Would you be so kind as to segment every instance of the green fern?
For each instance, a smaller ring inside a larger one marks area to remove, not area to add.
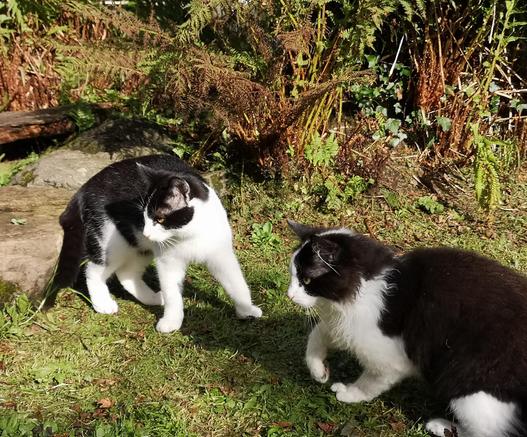
[[[326,138],[322,138],[318,132],[315,132],[310,142],[305,145],[305,157],[314,167],[327,167],[332,164],[339,150],[339,146],[334,133],[332,133]]]
[[[493,150],[497,142],[480,134],[478,124],[473,124],[472,129],[474,137],[475,158],[474,162],[475,190],[477,200],[481,207],[489,211],[493,210],[499,205],[501,198],[501,186],[499,174],[500,168],[500,164]]]
[[[187,20],[179,26],[176,37],[180,42],[189,43],[199,41],[203,29],[207,26],[212,24],[215,20],[225,16],[228,16],[237,8],[236,3],[228,0],[191,0],[187,6]]]
[[[20,32],[26,32],[30,30],[27,24],[22,10],[18,0],[6,0],[6,5],[8,14],[11,18]]]

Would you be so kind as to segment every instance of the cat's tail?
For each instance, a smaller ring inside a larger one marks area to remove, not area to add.
[[[64,211],[59,218],[59,222],[63,229],[64,235],[62,246],[54,276],[47,288],[43,303],[40,305],[45,309],[52,307],[55,302],[57,294],[60,289],[72,286],[75,282],[78,276],[81,261],[85,253],[84,232],[84,228],[77,196],[74,196],[69,203]]]

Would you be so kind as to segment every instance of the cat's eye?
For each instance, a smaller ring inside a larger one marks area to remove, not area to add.
[[[307,285],[311,282],[311,278],[309,278],[305,277],[304,279],[303,277],[303,282],[306,286]]]
[[[155,221],[160,224],[164,223],[165,222],[165,218],[161,217],[158,218],[157,217]]]

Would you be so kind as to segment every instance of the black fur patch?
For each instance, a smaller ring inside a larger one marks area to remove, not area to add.
[[[360,284],[361,278],[370,279],[380,273],[392,263],[392,252],[387,248],[359,234],[351,235],[339,231],[335,232],[310,235],[305,241],[294,261],[299,281],[303,283],[306,290],[309,294],[326,298],[331,300],[340,301],[352,298],[355,294]]]

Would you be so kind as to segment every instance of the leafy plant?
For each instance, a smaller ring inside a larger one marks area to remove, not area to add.
[[[67,376],[72,376],[72,367],[65,362],[52,362],[44,365],[41,365],[31,370],[30,374],[36,383],[43,384],[63,384]]]
[[[262,248],[275,248],[279,246],[281,242],[280,238],[273,232],[272,222],[268,221],[263,224],[255,223],[252,224],[252,229],[250,238],[252,243]]]
[[[92,109],[89,105],[82,103],[78,103],[68,112],[68,116],[72,118],[79,131],[82,132],[89,129],[95,125],[96,121],[96,117]]]
[[[383,187],[380,191],[386,202],[393,210],[397,210],[401,208],[401,202],[398,195],[393,191],[389,190]]]
[[[349,202],[356,199],[374,183],[374,179],[369,179],[367,180],[360,176],[355,175],[348,179],[346,179],[340,175],[332,175],[325,179],[325,180],[320,190],[326,208],[336,211],[344,207]]]
[[[36,419],[28,418],[27,415],[14,412],[4,411],[0,416],[0,428],[2,437],[32,437],[35,435],[33,431],[37,429],[38,423]]]
[[[0,336],[18,336],[23,334],[23,326],[34,313],[31,304],[26,295],[20,295],[14,302],[3,307],[0,313]]]
[[[329,167],[333,162],[338,153],[339,147],[333,132],[328,137],[324,138],[316,131],[310,142],[305,145],[304,153],[307,161],[315,167],[323,166],[321,167]]]
[[[36,153],[32,152],[29,156],[21,160],[17,161],[11,165],[5,170],[0,173],[0,187],[8,185],[16,174],[21,171],[27,166],[37,161],[39,157]],[[4,155],[0,155],[0,160],[1,162]]]
[[[493,148],[499,141],[489,139],[479,134],[477,124],[473,125],[474,135],[474,144],[476,148],[476,152],[474,162],[474,174],[476,198],[481,207],[489,211],[495,209],[499,203],[501,198],[501,187],[499,175],[499,163],[493,150]]]
[[[430,214],[439,214],[444,212],[444,205],[439,202],[430,196],[422,196],[417,199],[416,203],[416,207]]]

